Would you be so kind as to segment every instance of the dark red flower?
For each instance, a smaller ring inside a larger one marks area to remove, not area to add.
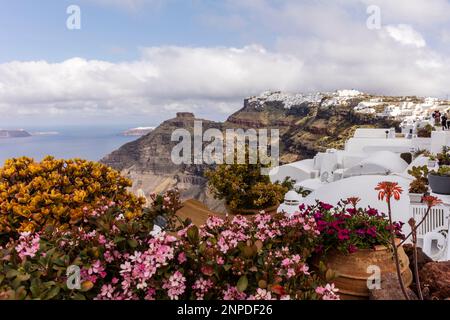
[[[348,251],[350,254],[355,252],[359,250],[358,249],[355,245],[351,244],[349,244],[348,249]]]
[[[326,221],[320,220],[318,221],[317,222],[317,227],[320,232],[327,228],[328,227],[328,223]]]
[[[366,233],[370,236],[374,238],[378,237],[377,236],[377,232],[376,227],[369,227],[371,228],[367,228]]]
[[[321,202],[320,201],[320,206],[325,210],[329,210],[333,208],[333,207],[332,205]]]
[[[314,250],[315,253],[323,253],[324,249],[324,246],[322,245],[318,245]]]
[[[347,229],[340,229],[338,232],[338,239],[341,240],[348,240],[349,238],[349,230]]]

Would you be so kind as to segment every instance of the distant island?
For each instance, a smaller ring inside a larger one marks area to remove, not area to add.
[[[59,132],[55,131],[39,131],[35,132],[31,132],[31,135],[34,136],[48,136],[59,135]]]
[[[132,128],[122,132],[122,135],[127,136],[143,136],[149,133],[155,129],[155,127],[135,127],[137,128]]]
[[[31,135],[30,133],[22,129],[12,130],[4,130],[0,129],[0,138],[13,138],[26,137],[30,137]]]

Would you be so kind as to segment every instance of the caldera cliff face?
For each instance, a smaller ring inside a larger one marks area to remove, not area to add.
[[[175,118],[165,121],[153,131],[135,141],[126,144],[100,161],[118,170],[133,180],[133,191],[141,189],[147,194],[151,192],[162,192],[175,186],[179,188],[184,199],[193,198],[201,201],[213,210],[224,211],[223,203],[213,198],[207,187],[207,182],[203,175],[208,165],[176,165],[171,158],[172,149],[180,142],[171,140],[172,133],[177,129],[184,129],[190,132],[194,140],[194,121],[202,121],[203,132],[210,128],[214,128],[224,131],[228,129],[278,129],[280,133],[280,163],[286,163],[314,157],[316,153],[331,148],[343,147],[345,142],[358,127],[377,127],[382,128],[398,126],[398,122],[372,114],[358,112],[354,110],[362,101],[373,100],[373,96],[351,91],[345,92],[288,95],[278,92],[265,93],[258,97],[252,97],[245,100],[243,108],[233,114],[224,123],[195,118],[192,113],[178,113]]]

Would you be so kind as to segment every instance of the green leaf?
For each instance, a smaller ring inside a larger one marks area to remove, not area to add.
[[[33,278],[31,282],[30,290],[34,298],[38,298],[39,297],[41,292],[40,289],[40,280],[37,278]]]
[[[45,299],[49,300],[53,298],[58,295],[60,291],[60,287],[58,286],[54,286],[47,294]]]
[[[332,281],[337,277],[337,273],[331,269],[329,269],[326,271],[325,278],[327,282],[330,282]]]
[[[224,270],[227,271],[231,269],[232,265],[228,264],[227,264],[223,266]]]
[[[75,293],[72,298],[74,299],[72,300],[86,300],[86,297],[83,295],[79,293]]]
[[[22,300],[26,298],[27,294],[27,292],[24,286],[19,287],[16,291],[15,295],[17,300]]]
[[[6,273],[6,278],[9,279],[16,277],[19,273],[17,270],[12,269],[10,270]]]
[[[130,247],[132,248],[136,248],[138,246],[138,242],[134,239],[129,239],[127,242]]]
[[[322,261],[320,261],[319,264],[319,270],[321,273],[325,273],[327,269],[327,268],[324,262]]]
[[[237,284],[237,288],[239,292],[243,292],[247,289],[248,285],[248,280],[246,276],[244,275],[245,276],[241,276]]]
[[[195,226],[192,226],[188,229],[187,234],[189,241],[193,244],[194,244],[198,243],[199,237],[199,232],[198,228],[194,225]]]
[[[114,239],[114,243],[115,243],[117,244],[126,240],[124,237],[116,236]]]
[[[241,247],[241,251],[244,257],[246,258],[250,258],[254,256],[257,252],[256,245],[255,247],[251,246],[246,246],[242,248]]]
[[[30,277],[30,274],[24,273],[26,274],[18,274],[16,279],[18,279],[20,281],[25,281],[29,279],[30,279],[31,275]]]

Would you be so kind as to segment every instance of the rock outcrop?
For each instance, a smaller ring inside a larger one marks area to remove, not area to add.
[[[126,144],[100,161],[120,171],[133,181],[133,192],[141,189],[147,194],[151,192],[163,192],[176,186],[181,190],[184,199],[188,199],[193,198],[202,201],[212,209],[221,209],[222,205],[209,194],[206,187],[206,180],[202,177],[206,167],[202,165],[188,165],[184,164],[178,165],[173,162],[171,156],[173,147],[179,143],[176,141],[171,141],[172,133],[178,129],[184,129],[190,132],[193,138],[194,121],[202,121],[203,131],[212,128],[222,129],[223,124],[203,119],[196,119],[192,113],[178,113],[176,118],[165,121],[153,131],[135,141]]]
[[[423,288],[424,296],[427,299],[439,299],[441,300],[450,299],[450,260],[445,262],[430,262],[426,264],[420,271],[419,275],[421,280],[421,284]]]

